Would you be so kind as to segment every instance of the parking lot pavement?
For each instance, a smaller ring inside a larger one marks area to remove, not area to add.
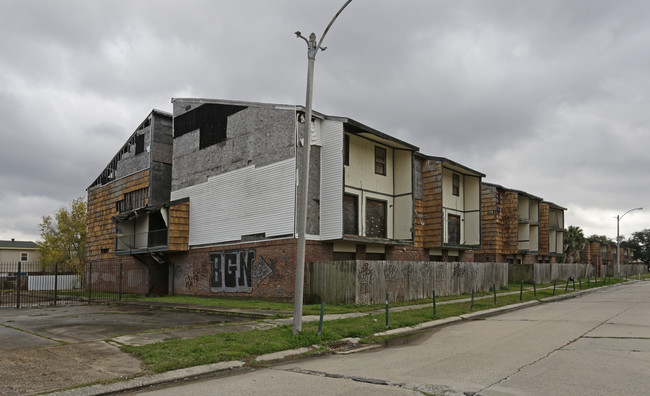
[[[210,333],[218,331],[226,322],[240,322],[246,319],[203,312],[192,312],[156,309],[140,306],[118,305],[83,305],[51,308],[20,309],[0,309],[0,356],[0,395],[22,395],[50,391],[76,385],[91,383],[104,379],[135,376],[144,373],[140,361],[127,354],[121,352],[115,344],[106,340],[146,333],[154,340],[182,336],[181,331]],[[160,332],[171,332],[161,337]],[[144,339],[146,344],[146,336],[137,336]]]

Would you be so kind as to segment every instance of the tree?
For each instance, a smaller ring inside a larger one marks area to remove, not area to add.
[[[584,236],[583,232],[581,228],[577,226],[570,226],[564,230],[564,263],[576,263],[579,261],[581,252],[584,248],[587,242],[587,240]]]
[[[645,264],[650,264],[650,229],[645,229],[642,231],[634,232],[627,242],[630,248],[634,249],[634,258],[642,260]]]
[[[592,242],[597,242],[603,245],[614,245],[615,243],[613,240],[604,235],[597,235],[596,234],[589,236],[587,239]]]
[[[39,225],[42,241],[38,243],[41,254],[42,268],[53,268],[56,263],[60,272],[73,272],[83,276],[85,270],[86,256],[86,219],[87,207],[83,196],[71,201],[69,207],[63,206],[53,216],[43,216],[42,221]]]

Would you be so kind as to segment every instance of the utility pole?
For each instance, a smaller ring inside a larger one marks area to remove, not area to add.
[[[619,226],[620,220],[628,213],[632,211],[638,210],[642,210],[644,208],[640,207],[638,208],[634,208],[629,210],[622,215],[618,215],[616,216],[617,222],[617,230],[616,245],[617,249],[616,253],[617,259],[617,278],[621,277],[620,276],[620,245]]]
[[[293,329],[293,335],[298,334],[302,328],[302,315],[306,242],[307,220],[308,190],[310,159],[310,146],[313,90],[313,79],[315,58],[319,49],[323,51],[327,48],[321,46],[323,40],[331,26],[339,15],[352,0],[347,0],[346,2],[331,20],[321,37],[320,41],[316,44],[316,35],[312,32],[307,40],[299,31],[295,32],[296,36],[306,41],[308,49],[308,65],[306,99],[306,110],[304,126],[303,147],[303,158],[299,168],[297,179],[298,189],[298,199],[296,205],[296,215],[298,240],[297,244],[295,289],[294,296]]]

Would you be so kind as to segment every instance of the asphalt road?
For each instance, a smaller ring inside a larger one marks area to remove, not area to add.
[[[351,355],[340,355],[296,361],[262,369],[241,371],[236,375],[206,380],[144,392],[138,394],[173,395],[237,394],[256,395],[316,394],[339,395],[463,394],[498,395],[646,395],[650,394],[650,282],[637,282],[602,289],[596,292],[559,302],[547,303],[485,319],[455,324],[404,340],[404,344]]]

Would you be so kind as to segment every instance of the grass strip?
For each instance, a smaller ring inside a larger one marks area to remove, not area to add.
[[[131,295],[131,299],[140,301],[153,303],[157,302],[208,306],[212,307],[286,311],[289,316],[293,311],[293,304],[289,302],[278,302],[264,300],[208,297],[202,296],[173,296],[151,297],[135,296]],[[368,305],[354,304],[326,304],[326,314],[340,314],[358,312],[370,312],[385,309],[383,304]],[[390,301],[390,307],[396,307],[418,305],[432,303],[431,297],[408,301]],[[303,304],[303,315],[320,315],[320,304]],[[437,303],[470,298],[471,292],[460,295],[446,296],[436,296]],[[597,284],[592,277],[589,287],[593,287],[619,283],[614,277],[605,280],[605,278],[598,278]],[[521,283],[511,283],[499,289],[497,293],[519,292]],[[564,291],[566,280],[557,280],[556,295]],[[539,293],[546,288],[553,288],[553,283],[535,285]],[[475,292],[475,298],[492,295],[493,291]],[[524,292],[532,292],[532,283],[524,283]],[[586,278],[582,280],[582,290],[588,287]],[[573,291],[573,283],[569,282],[569,291]],[[578,291],[580,282],[576,278],[575,283]],[[647,279],[650,275],[646,274],[641,276],[641,279]],[[637,280],[638,276],[630,277],[630,280]],[[504,298],[498,295],[498,299]],[[622,278],[621,283],[626,281]]]

